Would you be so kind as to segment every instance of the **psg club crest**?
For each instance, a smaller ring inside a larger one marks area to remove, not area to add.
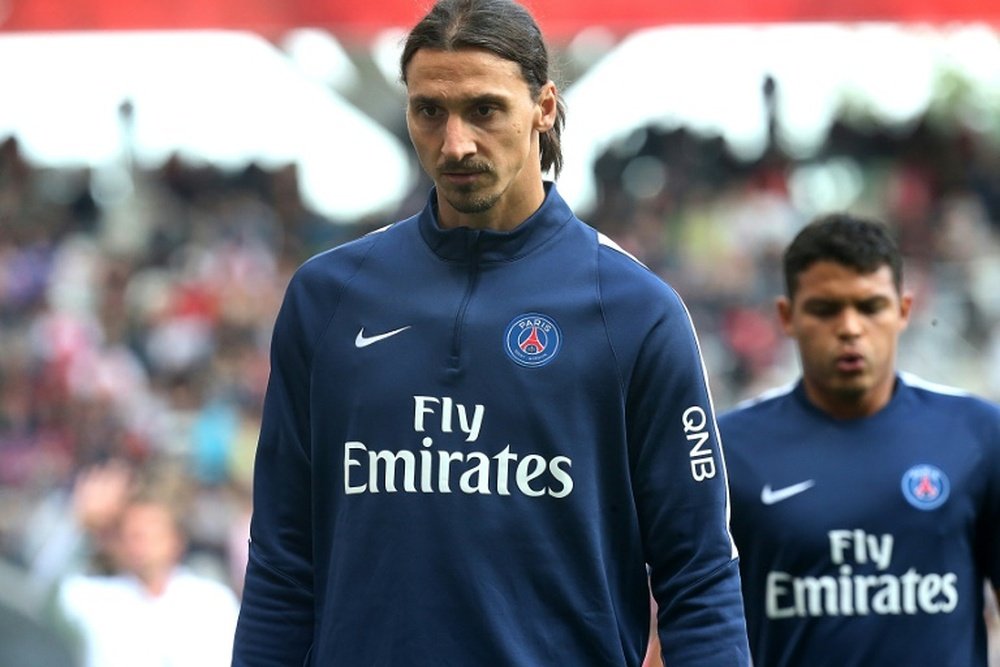
[[[532,368],[544,366],[553,360],[561,347],[562,337],[559,327],[550,317],[535,313],[530,313],[517,316],[507,325],[504,337],[504,344],[507,355],[516,363],[525,367]]]
[[[933,510],[940,506],[947,500],[950,490],[950,483],[944,472],[935,466],[927,464],[921,464],[912,467],[903,474],[901,487],[904,497],[911,505],[921,510]]]

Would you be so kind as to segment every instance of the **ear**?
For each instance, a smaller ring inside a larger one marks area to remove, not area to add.
[[[909,321],[913,303],[913,293],[905,290],[900,297],[900,322],[901,320],[900,331],[901,331],[907,328]]]
[[[777,298],[775,304],[779,322],[786,336],[793,337],[792,314],[793,316],[793,303],[788,297],[782,296]]]
[[[548,81],[541,89],[538,96],[535,129],[540,133],[548,132],[554,126],[556,122],[558,110],[558,91],[555,85],[552,81]]]

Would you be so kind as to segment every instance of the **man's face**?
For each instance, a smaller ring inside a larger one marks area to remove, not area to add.
[[[537,100],[533,98],[518,64],[481,49],[450,51],[422,48],[414,54],[406,69],[408,100],[406,117],[410,137],[423,167],[437,185],[440,223],[448,228],[461,225],[511,229],[532,214],[544,198],[539,149],[539,134],[551,128],[556,117],[556,90],[551,82],[544,86]]]
[[[171,514],[167,508],[155,503],[141,503],[129,506],[124,512],[119,529],[118,552],[121,568],[147,581],[168,572],[179,563],[183,553],[183,539]]]
[[[839,418],[858,417],[873,413],[885,405],[891,397],[895,375],[895,359],[899,336],[907,325],[912,299],[908,294],[900,295],[895,287],[890,267],[884,265],[873,273],[861,274],[851,268],[832,261],[819,261],[798,275],[798,289],[791,301],[785,298],[778,300],[778,311],[785,333],[798,343],[807,395],[820,407]]]

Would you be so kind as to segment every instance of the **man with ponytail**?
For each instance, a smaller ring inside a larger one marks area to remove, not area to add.
[[[683,301],[660,278],[575,216],[552,182],[563,166],[559,140],[566,114],[540,30],[528,10],[511,0],[440,0],[412,30],[400,58],[409,134],[420,162],[435,184],[420,213],[310,259],[295,273],[275,324],[272,363],[256,460],[250,551],[233,664],[239,667],[310,665],[328,667],[640,667],[650,635],[650,584],[658,605],[657,630],[670,667],[745,667],[749,663],[736,554],[727,526],[728,500],[723,457],[697,339]]]

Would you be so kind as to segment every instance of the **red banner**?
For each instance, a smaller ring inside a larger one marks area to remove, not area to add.
[[[427,10],[433,0],[172,0],[0,0],[0,31],[119,30],[152,29],[245,29],[272,36],[300,27],[326,28],[344,39],[365,38],[387,27],[409,27]],[[603,26],[619,34],[647,26],[678,24],[838,21],[886,21],[942,24],[952,22],[987,22],[1000,26],[1000,0],[573,0],[526,0],[550,39],[567,39],[586,27]]]

